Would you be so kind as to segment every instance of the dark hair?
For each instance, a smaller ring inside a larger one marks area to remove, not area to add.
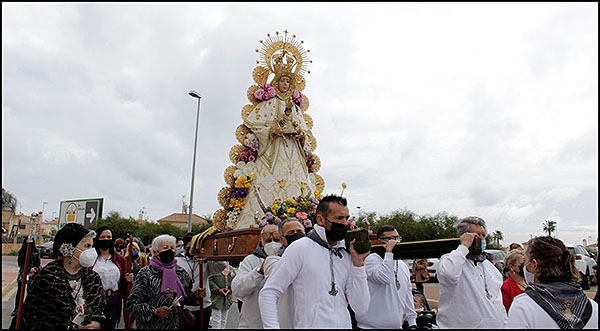
[[[396,228],[391,225],[382,225],[377,231],[377,237],[380,238],[382,237],[383,233],[391,231],[396,231]]]
[[[342,206],[347,206],[347,202],[346,198],[332,194],[324,197],[320,200],[316,210],[316,215],[320,214],[324,216],[325,217],[327,217],[330,211],[329,205],[331,202],[335,202]]]
[[[535,259],[538,261],[536,273],[541,283],[547,283],[560,281],[573,282],[578,282],[580,279],[579,273],[575,265],[575,257],[569,251],[561,240],[548,236],[541,236],[530,239],[527,244],[526,255],[531,260]]]
[[[185,249],[186,244],[191,241],[195,234],[191,232],[189,232],[185,234],[185,235],[182,239],[180,238],[177,240],[183,240],[183,246]]]
[[[114,234],[111,228],[107,226],[100,226],[96,231],[96,235],[93,240],[94,244],[94,248],[95,248],[98,254],[100,254],[99,248],[98,245],[98,239],[102,233],[103,232],[107,230],[111,232],[111,236],[112,235]],[[109,245],[109,250],[110,254],[114,257],[116,253],[115,254],[114,245],[114,237],[113,239],[113,245]]]
[[[81,240],[87,236],[95,236],[95,232],[89,230],[82,225],[77,223],[68,223],[61,228],[56,234],[54,238],[53,249],[53,258],[57,258],[63,256],[60,250],[62,244],[72,244],[73,247],[76,247]]]

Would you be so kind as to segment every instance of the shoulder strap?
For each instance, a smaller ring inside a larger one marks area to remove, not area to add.
[[[316,232],[313,228],[306,236],[307,237],[311,239],[321,246],[332,252],[334,254],[340,258],[342,258],[342,253],[339,251],[343,248],[337,247],[333,248],[328,245]]]

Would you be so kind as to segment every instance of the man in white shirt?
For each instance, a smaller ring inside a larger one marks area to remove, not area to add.
[[[478,217],[471,216],[458,220],[456,227],[461,243],[455,250],[441,257],[437,276],[439,282],[440,296],[436,321],[440,328],[479,328],[494,329],[505,328],[507,315],[502,302],[501,286],[503,281],[501,273],[489,261],[485,260],[483,253],[486,233],[485,221]],[[482,254],[477,256],[468,256],[470,247],[473,243],[476,236],[482,239]]]
[[[185,247],[185,256],[181,257],[176,257],[177,264],[185,270],[190,276],[192,280],[192,292],[199,292],[203,297],[203,302],[202,321],[203,325],[201,327],[200,309],[199,300],[195,300],[197,301],[195,305],[185,305],[184,308],[188,309],[195,317],[195,329],[208,329],[211,313],[211,305],[212,305],[210,289],[208,285],[208,277],[211,275],[216,274],[225,269],[225,265],[214,261],[207,261],[203,263],[203,280],[201,284],[200,279],[200,262],[193,259],[193,255],[190,254],[189,250],[191,247],[191,241],[194,235],[193,233],[187,233],[183,238],[183,247]]]
[[[294,316],[293,285],[290,285],[286,291],[281,295],[278,301],[278,312],[279,324],[282,329],[293,329]],[[286,248],[293,242],[305,236],[305,227],[297,218],[291,217],[284,220],[278,225],[279,233],[282,238],[282,243]],[[281,258],[279,255],[270,255],[265,259],[264,266],[264,273],[267,280],[272,272],[278,264]]]
[[[297,240],[285,250],[279,263],[270,276],[259,296],[262,317],[265,328],[280,328],[277,303],[281,295],[293,284],[294,304],[294,328],[352,328],[351,319],[347,307],[348,303],[357,314],[364,314],[368,309],[370,298],[364,261],[369,252],[358,254],[354,247],[354,239],[350,244],[350,254],[345,249],[345,237],[349,215],[346,199],[339,196],[329,195],[322,198],[317,207],[315,227],[306,236]]]
[[[231,288],[234,295],[243,298],[243,303],[239,318],[238,329],[259,329],[263,328],[258,301],[259,292],[263,287],[265,283],[264,268],[264,261],[267,256],[264,249],[265,245],[274,242],[280,242],[281,239],[278,233],[278,225],[268,224],[261,229],[261,240],[253,253],[245,257],[239,267],[236,277],[233,279]]]
[[[369,290],[371,298],[368,311],[364,314],[356,315],[357,327],[364,329],[402,329],[403,315],[411,327],[416,328],[416,321],[417,315],[415,311],[409,270],[407,265],[402,261],[394,260],[392,250],[400,238],[396,229],[390,225],[384,225],[377,230],[377,236],[380,243],[385,244],[385,252],[383,260],[377,253],[370,254],[365,260]]]

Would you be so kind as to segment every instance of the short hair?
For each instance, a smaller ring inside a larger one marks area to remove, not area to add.
[[[509,271],[510,269],[510,265],[517,265],[517,261],[526,254],[525,253],[522,249],[514,249],[510,251],[509,251],[505,257],[504,259],[504,263],[503,270],[502,269],[503,274]]]
[[[298,222],[302,227],[305,231],[305,227],[303,223],[298,219],[294,217],[288,217],[279,223],[278,228],[279,234],[282,236],[284,236],[283,229],[284,224],[294,221]]]
[[[382,237],[383,233],[391,231],[397,231],[396,228],[391,225],[382,225],[377,231],[377,237],[380,238]]]
[[[186,233],[182,240],[183,240],[183,245],[184,247],[191,241],[195,234],[191,232],[187,232],[189,233]]]
[[[173,243],[174,247],[176,244],[176,239],[174,236],[167,234],[163,234],[156,237],[152,240],[152,252],[157,251],[161,244],[165,243],[166,242]]]
[[[327,217],[330,211],[329,205],[332,201],[333,202],[337,203],[342,206],[347,206],[347,202],[346,198],[332,194],[331,194],[324,197],[320,200],[316,210],[316,214],[320,214],[324,216],[325,217]]]
[[[547,283],[560,281],[575,282],[580,282],[580,276],[575,264],[575,258],[560,239],[554,238],[550,236],[542,236],[533,238],[528,241],[527,248],[525,253],[529,260],[538,259],[536,274],[541,283]]]
[[[267,228],[277,227],[277,225],[273,224],[268,224],[266,225],[262,228],[260,234],[262,238],[263,233],[265,232]]]
[[[522,249],[521,245],[517,243],[511,243],[509,246],[510,251],[511,250],[516,249]]]
[[[485,222],[482,218],[475,216],[470,216],[458,220],[456,224],[457,236],[461,236],[464,233],[468,232],[470,225],[474,224],[475,225],[482,226],[485,230],[487,235],[487,228]]]

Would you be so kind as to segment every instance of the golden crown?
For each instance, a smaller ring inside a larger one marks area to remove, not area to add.
[[[261,55],[256,64],[261,64],[267,68],[271,72],[277,76],[282,73],[285,72],[301,75],[305,72],[310,73],[307,69],[307,64],[312,62],[307,55],[310,50],[305,50],[302,46],[304,40],[296,41],[296,35],[288,36],[289,31],[285,30],[282,36],[277,30],[274,36],[267,34],[267,40],[260,40],[261,48],[255,51]]]

